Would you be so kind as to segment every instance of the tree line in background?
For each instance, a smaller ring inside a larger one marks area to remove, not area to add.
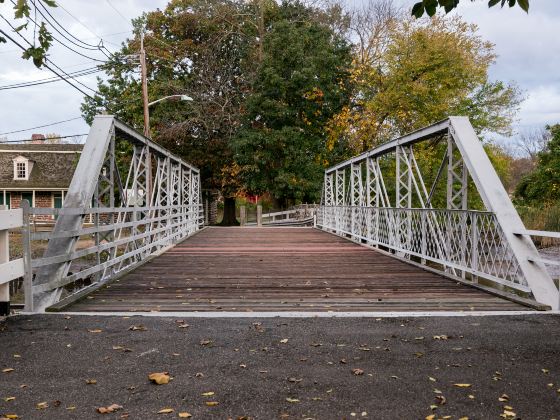
[[[139,32],[145,32],[150,100],[174,94],[189,94],[195,101],[187,103],[161,102],[152,109],[152,127],[154,140],[202,168],[203,187],[219,189],[229,203],[238,194],[270,194],[279,205],[319,200],[324,168],[399,135],[453,115],[468,115],[478,133],[483,136],[491,133],[508,134],[523,96],[515,85],[489,79],[488,70],[496,58],[492,44],[478,36],[476,25],[467,24],[458,17],[411,18],[408,10],[399,9],[389,0],[371,2],[362,8],[349,10],[339,3],[257,0],[172,0],[165,9],[147,13],[133,21],[137,33],[105,67],[109,77],[97,86],[101,95],[93,99],[86,98],[82,107],[83,115],[90,122],[102,105],[117,111],[116,116],[138,128],[142,126],[141,88],[136,62],[129,58],[139,51]],[[499,152],[498,148],[488,147],[488,153]]]

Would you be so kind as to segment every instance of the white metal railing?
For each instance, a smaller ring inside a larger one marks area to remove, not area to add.
[[[315,214],[316,209],[317,205],[301,205],[288,210],[276,212],[266,213],[262,215],[263,224],[270,223],[300,221],[307,219],[312,219]]]
[[[74,247],[66,252],[31,259],[29,272],[25,273],[29,283],[39,273],[62,268],[63,275],[49,277],[50,281],[40,284],[34,284],[32,290],[34,294],[56,291],[60,294],[57,300],[59,305],[63,305],[81,296],[93,288],[117,277],[142,264],[152,257],[159,255],[180,241],[188,237],[201,228],[204,222],[202,205],[186,205],[182,206],[164,206],[97,208],[30,208],[24,205],[23,216],[24,224],[38,215],[51,215],[55,218],[62,216],[79,216],[84,221],[78,229],[41,232],[28,231],[29,249],[54,239],[69,238],[74,240]],[[32,300],[26,306],[27,311],[33,311]],[[94,221],[93,225],[89,222],[90,218]]]
[[[9,230],[23,227],[24,224],[23,209],[14,209],[10,210],[4,209],[0,209],[0,315],[5,315],[9,314],[10,308],[10,300],[9,283],[24,276],[26,265],[30,265],[27,257],[10,260],[10,247]],[[27,281],[24,286],[26,290],[30,290],[30,285]]]
[[[317,212],[317,226],[342,236],[348,236],[356,240],[364,241],[370,245],[384,247],[401,256],[408,257],[418,257],[424,265],[429,262],[442,266],[442,271],[466,278],[467,273],[470,279],[476,282],[478,277],[526,292],[531,291],[509,244],[494,214],[489,212],[463,210],[382,208],[351,206],[321,206]]]
[[[547,231],[533,230],[523,230],[518,232],[513,232],[517,236],[526,236],[533,237],[531,236],[541,237],[545,237],[549,238],[560,239],[560,232]],[[560,254],[558,259],[554,260],[546,258],[534,257],[528,257],[528,261],[535,263],[543,263],[546,265],[551,265],[560,266]]]

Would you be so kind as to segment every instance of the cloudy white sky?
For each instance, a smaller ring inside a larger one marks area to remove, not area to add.
[[[471,1],[463,0],[457,12],[468,21],[479,25],[481,36],[495,44],[495,49],[499,56],[491,71],[491,78],[517,82],[527,97],[519,113],[517,127],[521,130],[560,121],[560,2],[556,0],[532,0],[529,16],[518,8],[501,10],[497,8],[488,9],[486,0]],[[29,138],[33,132],[66,135],[87,133],[89,127],[80,119],[50,127],[9,134],[1,134],[79,117],[82,94],[62,82],[32,87],[0,90],[0,137],[15,140]],[[131,35],[130,19],[139,16],[142,12],[164,7],[168,0],[56,0],[60,7],[50,11],[65,28],[77,37],[89,43],[97,44],[101,36],[109,51],[115,51],[121,42]],[[0,86],[46,78],[53,75],[47,70],[37,70],[31,62],[20,59],[21,54],[13,44],[0,44]],[[50,59],[68,72],[93,67],[96,63],[88,58],[82,57],[60,46],[51,48]],[[10,0],[6,0],[0,7],[0,14],[13,22],[13,12]],[[95,75],[78,79],[86,85],[95,88]],[[96,51],[78,50],[96,59],[104,59],[103,55]],[[404,5],[411,7],[415,0],[398,0]],[[0,19],[0,29],[9,30],[7,23]]]

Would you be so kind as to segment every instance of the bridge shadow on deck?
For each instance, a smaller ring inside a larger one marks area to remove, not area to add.
[[[466,286],[330,234],[311,228],[228,228],[210,227],[134,271],[67,308],[70,311],[312,311],[428,311],[523,310],[528,308],[474,288]]]

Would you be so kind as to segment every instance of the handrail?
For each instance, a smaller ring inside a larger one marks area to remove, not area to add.
[[[560,239],[560,232],[549,231],[531,230],[523,230],[515,232],[514,231],[514,235],[520,236],[521,235],[535,236],[544,237],[556,238]]]
[[[14,209],[10,210],[0,209],[0,315],[8,315],[10,312],[10,300],[9,283],[25,276],[25,258],[10,260],[9,249],[10,249],[9,240],[9,230],[24,227],[23,209]],[[26,296],[30,289],[30,285],[26,283],[25,288]]]

